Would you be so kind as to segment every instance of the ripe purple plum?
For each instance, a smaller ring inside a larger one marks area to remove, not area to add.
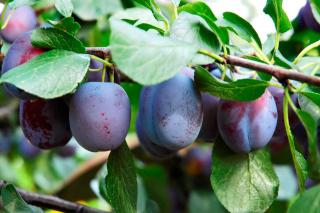
[[[26,32],[30,31],[36,28],[37,26],[37,17],[35,11],[29,6],[22,6],[13,11],[10,10],[6,11],[5,16],[6,19],[10,18],[9,19],[5,28],[0,31],[1,37],[6,41],[9,43],[13,42]]]
[[[278,115],[278,119],[277,126],[275,132],[273,136],[276,137],[280,137],[280,138],[286,135],[284,123],[283,112],[283,107],[284,91],[283,89],[275,87],[269,87],[268,89],[274,98],[274,99],[276,103]],[[294,128],[299,124],[299,120],[295,113],[294,112],[290,106],[289,109],[289,118],[291,127]],[[292,101],[296,104],[298,103],[297,95],[295,94],[291,96]]]
[[[188,146],[193,143],[199,134],[203,118],[203,110],[200,93],[194,87],[192,79],[183,74],[178,74],[174,77],[160,84],[144,88],[140,98],[140,109],[139,113],[141,117],[141,121],[145,128],[145,133],[152,142],[162,147],[175,151]]]
[[[311,6],[309,1],[307,1],[307,2],[303,9],[302,8],[303,18],[303,22],[300,23],[302,23],[308,28],[318,32],[320,32],[320,25],[315,18],[313,14]]]
[[[33,145],[24,137],[19,141],[18,148],[18,149],[20,153],[24,158],[29,159],[33,159],[37,157],[41,152],[41,149],[40,149]]]
[[[273,135],[277,124],[277,120],[278,116],[276,104],[274,98],[267,90],[261,97],[254,101],[250,102],[242,102],[221,100],[218,109],[218,123],[219,131],[223,139],[230,149],[237,153],[248,153],[251,151],[259,149],[265,146],[269,142]]]
[[[7,53],[3,61],[1,75],[20,65],[25,63],[35,57],[43,53],[45,50],[38,48],[32,46],[31,41],[31,32],[27,32],[20,37],[12,44]],[[12,95],[21,99],[30,100],[28,99],[33,99],[36,97],[29,94],[24,91],[19,89],[13,85],[9,84],[4,84],[4,87],[7,92]]]
[[[136,130],[139,141],[142,147],[145,151],[147,153],[152,157],[159,160],[166,159],[171,157],[176,154],[176,151],[170,150],[160,146],[152,142],[148,136],[145,132],[145,128],[146,127],[142,126],[140,116],[138,116],[136,123]]]
[[[49,149],[61,146],[63,146],[68,143],[72,135],[70,130],[68,118],[68,108],[62,99],[45,100],[39,99],[28,101],[21,101],[20,106],[20,124],[24,134],[29,141],[35,146],[42,149]]]
[[[120,85],[112,83],[88,82],[80,86],[72,98],[70,104],[69,120],[72,133],[79,144],[84,148],[92,152],[113,150],[120,146],[124,141],[129,129],[131,112],[130,111],[130,105],[128,96]]]
[[[201,93],[204,114],[203,119],[203,121],[200,133],[199,132],[198,140],[208,142],[213,142],[219,132],[218,128],[217,119],[217,115],[218,107],[220,99],[207,93]]]

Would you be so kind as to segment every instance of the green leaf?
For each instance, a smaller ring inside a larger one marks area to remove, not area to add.
[[[56,28],[66,32],[74,36],[76,35],[78,31],[81,27],[79,23],[75,21],[73,17],[68,17],[63,19],[57,23],[54,24],[54,28]]]
[[[151,25],[147,23],[142,23],[135,26],[138,27],[136,28],[142,29],[146,31],[151,30],[151,29],[154,30],[158,31],[161,35],[164,35],[165,33],[166,32],[162,29],[155,26]]]
[[[13,185],[9,184],[9,185],[4,186],[1,191],[2,203],[4,208],[7,212],[21,213],[40,213],[44,212],[39,208],[34,206],[29,205],[23,200],[21,196],[15,189]]]
[[[138,187],[137,182],[137,177],[134,163],[133,156],[128,147],[125,141],[118,149],[112,151],[107,162],[108,174],[105,179],[106,186],[106,190],[108,201],[112,206],[116,212],[122,213],[132,213],[136,212],[137,206]]]
[[[135,2],[148,9],[152,12],[155,18],[159,21],[166,21],[166,19],[162,13],[161,14],[161,10],[157,3],[156,4],[155,0],[134,0]]]
[[[189,64],[196,53],[197,49],[195,45],[175,40],[152,33],[146,32],[122,21],[113,19],[111,21],[111,27],[112,31],[110,40],[112,56],[113,60],[122,72],[140,84],[147,85],[157,84],[170,78],[177,74],[181,69]]]
[[[39,0],[14,0],[10,2],[9,5],[10,8],[13,9],[19,8],[19,7],[27,5],[33,5],[39,2]]]
[[[65,17],[70,17],[72,14],[73,9],[73,5],[71,0],[55,0],[55,7],[58,11],[59,13]]]
[[[203,19],[198,16],[192,15],[188,13],[182,12],[172,25],[171,30],[170,36],[171,38],[191,43],[197,46],[197,49],[204,49],[211,52],[215,53],[219,53],[221,47],[217,38],[213,32],[211,32],[209,27]],[[207,56],[201,54],[197,54],[193,60],[192,59],[192,64],[197,64],[199,65],[212,63],[213,59]]]
[[[318,213],[320,208],[320,186],[316,186],[304,192],[289,206],[288,213],[299,213],[303,210],[307,211],[309,213]]]
[[[269,15],[272,19],[278,32],[283,33],[284,33],[291,29],[292,27],[291,23],[287,15],[283,9],[282,6],[282,0],[267,0],[267,3],[264,9],[264,12]]]
[[[310,0],[309,3],[310,1],[311,11],[312,9],[312,14],[315,19],[319,24],[320,22],[320,1],[318,0]]]
[[[273,168],[269,153],[265,150],[260,150],[252,152],[248,154],[236,154],[229,149],[219,138],[213,149],[211,183],[214,191],[217,197],[227,210],[231,212],[265,212],[277,197],[279,185],[279,181]]]
[[[83,54],[78,54],[73,52],[62,50],[53,50],[42,54],[23,64],[13,69],[1,76],[0,81],[12,84],[19,88],[44,99],[51,99],[63,96],[74,91],[78,85],[83,79],[88,69],[90,61],[89,55]]]
[[[215,78],[211,75],[208,71],[201,67],[197,67],[195,74],[195,82],[196,86],[199,90],[203,92],[207,92],[213,95],[225,100],[244,101],[251,101],[255,100],[261,96],[265,91],[269,83],[265,81],[256,80],[252,79],[244,79],[233,82],[228,83]]]
[[[38,29],[33,31],[31,38],[32,44],[33,46],[51,49],[59,49],[71,51],[79,53],[85,53],[85,48],[81,42],[81,41],[76,38],[68,33],[56,28],[40,28]]]
[[[298,99],[300,108],[304,111],[307,112],[312,115],[315,121],[318,122],[320,119],[320,111],[319,98],[319,94],[308,90],[310,90],[309,87],[308,89],[303,91],[298,94]]]
[[[215,33],[221,44],[228,44],[229,42],[229,38],[228,33],[224,28],[220,28],[215,22],[217,19],[213,13],[208,5],[203,2],[193,2],[195,3],[190,3],[178,8],[178,12],[180,13],[184,11],[190,13],[194,15],[197,15],[204,19],[214,33]]]
[[[227,26],[232,28],[233,32],[234,32],[239,36],[250,43],[253,42],[254,42],[261,48],[262,48],[262,44],[260,39],[257,33],[250,23],[246,21],[246,20],[234,13],[230,12],[227,12],[223,13],[223,19],[227,22]]]
[[[317,137],[317,123],[310,114],[299,109],[298,108],[296,112],[298,116],[306,131],[308,139],[308,150],[309,154],[308,159],[310,167],[309,170],[310,176],[313,178],[319,179],[320,171],[320,156],[318,148]]]
[[[304,91],[299,93],[301,94],[308,98],[319,107],[320,107],[320,94],[315,92],[310,92]]]
[[[167,19],[171,23],[175,22],[174,21],[177,17],[177,5],[171,0],[167,1],[169,0],[162,1],[164,0],[155,0],[157,4],[161,10],[161,12]]]
[[[123,9],[122,5],[121,0],[72,0],[72,1],[74,8],[73,12],[81,19],[85,21],[92,21],[97,19],[100,17],[105,16],[109,14],[111,14]]]

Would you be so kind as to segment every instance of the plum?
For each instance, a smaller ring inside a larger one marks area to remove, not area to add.
[[[220,99],[217,97],[213,96],[208,93],[201,93],[204,115],[203,117],[203,121],[200,133],[199,132],[198,140],[208,142],[213,142],[219,132],[218,127],[217,120],[217,116],[218,106]]]
[[[211,150],[206,147],[193,147],[193,148],[189,150],[184,158],[183,162],[184,168],[187,174],[195,177],[200,176],[209,177],[211,172]]]
[[[140,99],[140,108],[139,113],[141,117],[141,121],[145,128],[145,133],[152,142],[162,147],[175,151],[188,146],[195,141],[200,131],[203,117],[203,110],[200,93],[194,87],[192,79],[183,74],[179,74],[174,77],[160,84],[148,87],[143,90]]]
[[[254,101],[248,102],[241,102],[225,100],[221,100],[218,107],[218,125],[220,134],[224,141],[232,151],[239,153],[248,153],[253,150],[259,149],[265,146],[269,142],[273,135],[277,124],[277,119],[278,115],[275,100],[268,90],[261,97]]]
[[[42,149],[49,149],[61,146],[63,146],[68,143],[72,135],[70,130],[68,118],[68,108],[62,99],[45,100],[39,99],[28,101],[21,101],[20,106],[20,124],[24,134],[29,141],[35,146]]]
[[[136,129],[137,135],[139,139],[140,144],[145,151],[147,153],[152,157],[160,160],[169,158],[176,154],[176,151],[170,150],[160,146],[152,142],[148,136],[145,132],[144,128],[141,123],[141,119],[139,115],[138,116],[136,123]]]
[[[18,147],[18,149],[19,151],[22,156],[27,159],[32,159],[36,158],[41,152],[41,149],[38,148],[30,143],[30,141],[24,137],[23,136],[19,142]]]
[[[74,156],[76,152],[76,147],[68,144],[66,146],[58,147],[55,151],[58,156],[64,158],[68,158]]]
[[[39,48],[33,47],[31,43],[31,32],[27,32],[17,39],[11,46],[8,51],[6,56],[5,57],[3,62],[1,74],[3,74],[20,65],[25,63],[35,57],[43,53],[46,50]],[[7,92],[12,95],[19,98],[24,99],[32,99],[37,98],[33,96],[24,91],[17,88],[13,85],[9,84],[4,84],[4,87]]]
[[[22,6],[13,11],[8,10],[6,11],[5,16],[6,19],[9,18],[8,22],[5,28],[0,31],[0,34],[3,39],[9,43],[13,42],[26,32],[30,31],[36,28],[37,26],[37,17],[35,11],[29,6]],[[11,13],[11,16],[8,15]]]
[[[269,87],[268,89],[274,98],[274,99],[276,103],[278,115],[278,119],[277,126],[275,132],[273,136],[276,137],[280,137],[280,138],[286,135],[285,126],[284,127],[283,108],[284,90],[280,88],[274,87]],[[289,118],[291,127],[294,128],[299,124],[299,120],[295,113],[292,109],[293,108],[289,107]],[[298,103],[297,95],[295,94],[294,93],[291,97],[292,101],[296,104]]]
[[[102,71],[98,72],[89,72],[88,75],[88,82],[101,82],[102,80]],[[93,69],[103,69],[103,64],[100,62],[95,60],[91,60],[90,63],[90,68]],[[107,76],[106,76],[105,80],[107,83],[108,79]]]
[[[112,83],[90,82],[81,85],[72,98],[70,104],[69,118],[71,130],[78,143],[84,148],[92,152],[113,150],[120,146],[124,141],[129,129],[131,112],[130,111],[130,105],[128,96],[120,85]]]
[[[315,31],[320,32],[320,25],[315,18],[313,14],[311,6],[309,1],[307,1],[307,2],[303,9],[302,8],[303,18],[303,22],[301,21],[306,27]]]

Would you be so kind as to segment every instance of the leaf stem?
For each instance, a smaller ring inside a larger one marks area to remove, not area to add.
[[[91,59],[94,60],[98,61],[102,63],[107,67],[112,67],[113,66],[112,63],[109,62],[94,55],[90,55]]]
[[[198,50],[198,53],[201,54],[208,56],[221,63],[225,63],[225,59],[221,57],[218,55],[206,50],[202,49]]]
[[[296,157],[296,150],[294,142],[294,138],[291,131],[289,119],[289,109],[288,111],[289,104],[291,99],[288,88],[285,88],[285,94],[283,102],[283,112],[285,128],[289,143],[291,153],[293,160],[294,166],[297,174],[298,180],[299,191],[302,192],[304,191],[304,187],[303,174],[302,175],[298,165],[298,161]],[[293,103],[293,108],[295,111],[295,107]]]
[[[318,41],[311,44],[302,50],[300,53],[295,59],[293,63],[296,64],[300,61],[303,57],[304,56],[310,51],[315,48],[320,46],[320,40],[318,40]]]
[[[5,23],[5,14],[8,7],[8,2],[9,4],[8,0],[6,0],[4,6],[4,7],[2,11],[1,18],[0,29],[3,29],[4,28],[6,24]],[[8,18],[9,20],[9,17]]]

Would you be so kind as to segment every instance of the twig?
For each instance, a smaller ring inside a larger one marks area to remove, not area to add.
[[[35,193],[27,192],[21,189],[17,188],[16,189],[25,201],[29,204],[40,207],[45,208],[47,208],[55,210],[64,212],[85,213],[108,213],[105,211],[99,210],[75,203],[64,200],[57,197],[39,194]],[[0,189],[4,187],[6,184],[4,181],[0,181]]]
[[[288,79],[295,80],[302,82],[307,83],[318,86],[320,86],[320,78],[315,76],[311,76],[297,71],[297,70],[292,69],[288,69],[282,68],[278,66],[273,65],[269,65],[242,58],[237,56],[233,56],[227,55],[229,56],[221,56],[226,60],[223,62],[234,66],[238,66],[251,69],[257,71],[263,72],[271,75],[278,79],[280,81],[284,81]],[[96,52],[103,52],[99,54],[110,54],[110,48],[106,47],[107,48],[101,47],[94,47],[90,48],[87,48],[87,51],[98,53]]]

